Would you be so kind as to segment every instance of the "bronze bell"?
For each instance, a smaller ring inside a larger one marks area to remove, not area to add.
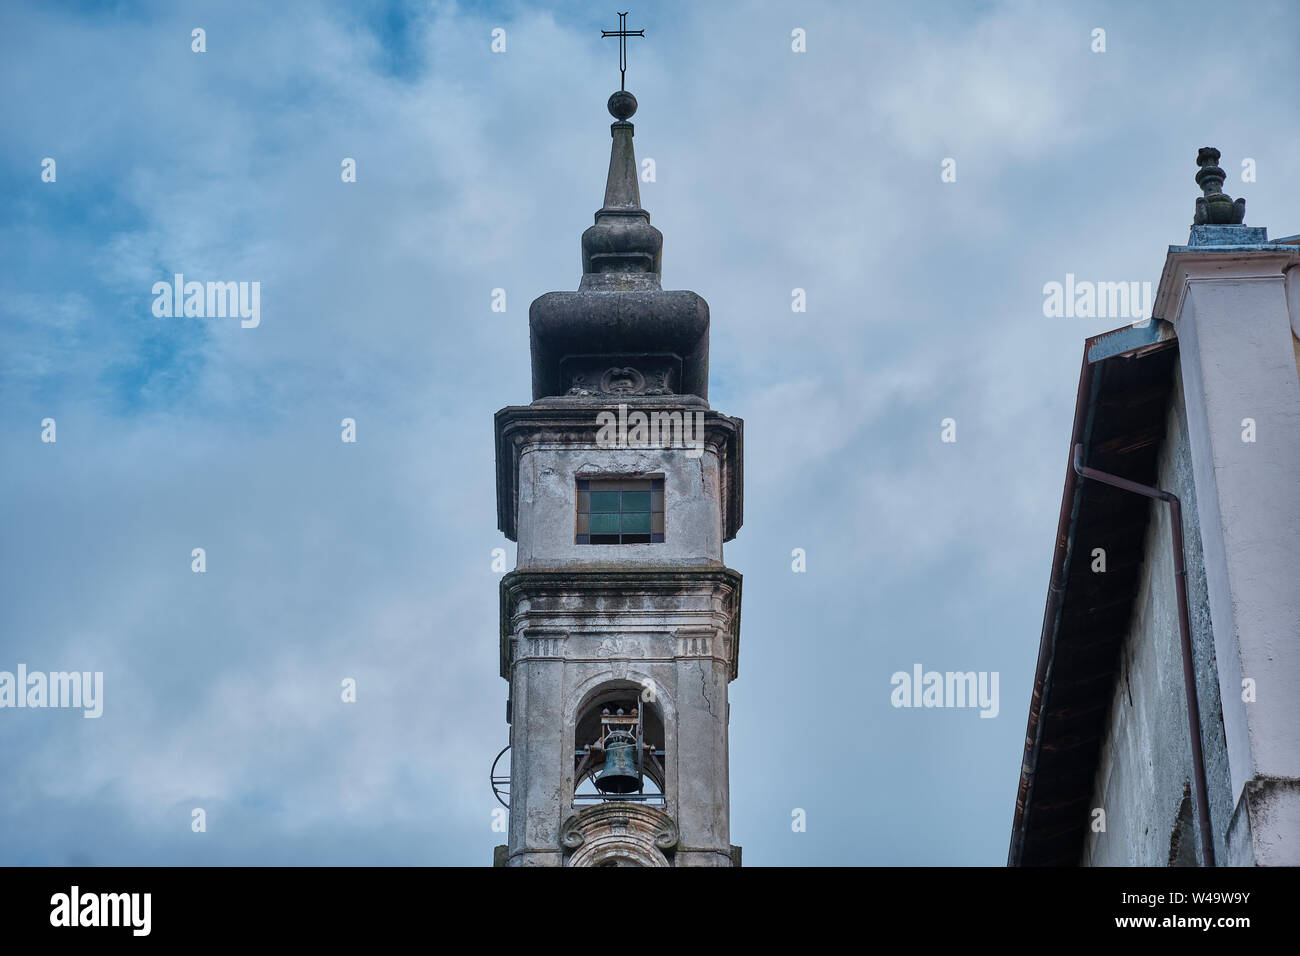
[[[603,768],[594,781],[595,787],[603,793],[627,794],[641,790],[641,779],[636,766],[636,748],[635,741],[629,734],[616,732],[610,734],[605,740],[605,760]]]

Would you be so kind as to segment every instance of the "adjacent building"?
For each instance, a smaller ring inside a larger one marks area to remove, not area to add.
[[[1269,241],[1266,228],[1244,225],[1244,200],[1224,196],[1218,150],[1204,148],[1198,157],[1197,183],[1204,189],[1187,244],[1170,246],[1150,319],[1086,340],[1010,845],[1010,865],[1300,865],[1300,337],[1300,237]]]

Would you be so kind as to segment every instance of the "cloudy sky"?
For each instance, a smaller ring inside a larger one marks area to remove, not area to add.
[[[580,234],[601,202],[610,142],[605,100],[618,83],[615,9],[585,3],[6,3],[0,13],[3,212],[0,222],[0,669],[103,671],[103,717],[66,710],[0,709],[0,862],[44,864],[490,864],[495,843],[487,767],[507,739],[492,548],[512,547],[496,529],[492,413],[530,398],[526,308],[538,294],[578,287]],[[838,863],[999,865],[1005,862],[1083,339],[1125,320],[1044,318],[1044,283],[1080,279],[1156,282],[1167,245],[1187,240],[1198,146],[1221,147],[1229,194],[1248,198],[1246,221],[1282,236],[1300,232],[1300,134],[1294,94],[1300,11],[1294,3],[937,4],[656,2],[631,11],[628,87],[638,98],[636,149],[657,167],[641,198],[664,235],[664,287],[698,291],[712,306],[711,404],[746,421],[746,522],[726,557],[745,577],[741,676],[732,686],[732,837],[749,865]],[[154,318],[152,286],[180,271],[192,279],[260,282],[262,321]],[[913,668],[998,672],[1001,711],[892,708],[890,675]],[[357,420],[357,443],[340,442],[342,418]],[[791,572],[791,549],[806,549],[807,573]],[[344,677],[357,680],[357,703],[340,702]],[[791,312],[791,289],[806,289],[807,312]],[[191,573],[194,547],[206,549],[207,573]],[[190,831],[194,807],[206,809],[207,833]],[[343,158],[356,159],[357,182],[340,181]],[[946,417],[956,419],[957,442],[939,440]],[[491,311],[492,289],[506,289],[506,312]],[[806,810],[807,832],[792,832],[792,809]],[[191,51],[193,28],[206,30],[206,53]]]

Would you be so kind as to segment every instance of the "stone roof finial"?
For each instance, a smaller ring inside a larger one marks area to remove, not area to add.
[[[1221,190],[1227,173],[1218,165],[1221,153],[1215,147],[1203,147],[1198,151],[1197,164],[1200,168],[1194,180],[1204,190],[1204,196],[1196,199],[1194,225],[1238,225],[1244,222],[1245,198],[1239,198],[1234,201]]]

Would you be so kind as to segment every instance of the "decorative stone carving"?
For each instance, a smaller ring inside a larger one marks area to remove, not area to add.
[[[562,825],[560,833],[560,843],[562,847],[570,851],[578,849],[585,842],[585,835],[579,821],[579,816],[575,814],[566,818]]]
[[[620,395],[675,395],[671,383],[675,369],[665,366],[662,359],[656,362],[647,362],[643,367],[623,366],[611,366],[602,372],[587,365],[568,373],[569,386],[565,394],[573,396]]]
[[[611,801],[583,809],[565,819],[560,832],[560,846],[569,854],[566,866],[607,866],[616,865],[666,867],[672,865],[668,857],[678,846],[680,838],[676,822],[664,810],[631,802]]]
[[[611,658],[624,656],[626,652],[625,647],[625,642],[618,636],[609,636],[602,639],[596,651],[597,655],[602,658]]]
[[[530,628],[522,634],[522,639],[514,654],[514,660],[545,658],[556,658],[562,654],[562,643],[568,636],[566,632],[547,629],[534,629]]]
[[[678,642],[677,656],[682,658],[699,657],[710,657],[713,653],[714,629],[688,628],[682,628],[674,632]]]
[[[634,368],[625,367],[623,368],[610,368],[603,374],[601,382],[601,392],[608,394],[640,394],[644,392],[646,380],[644,376]]]
[[[665,819],[661,828],[655,835],[655,845],[662,851],[666,852],[674,850],[678,847],[680,840],[679,830],[674,820],[665,814]]]
[[[649,395],[672,394],[672,390],[668,385],[669,371],[658,371],[649,373],[646,377],[644,387],[641,393]]]
[[[571,376],[571,386],[567,392],[568,395],[585,396],[589,396],[596,393],[592,385],[589,384],[584,374],[580,373],[576,373]]]

